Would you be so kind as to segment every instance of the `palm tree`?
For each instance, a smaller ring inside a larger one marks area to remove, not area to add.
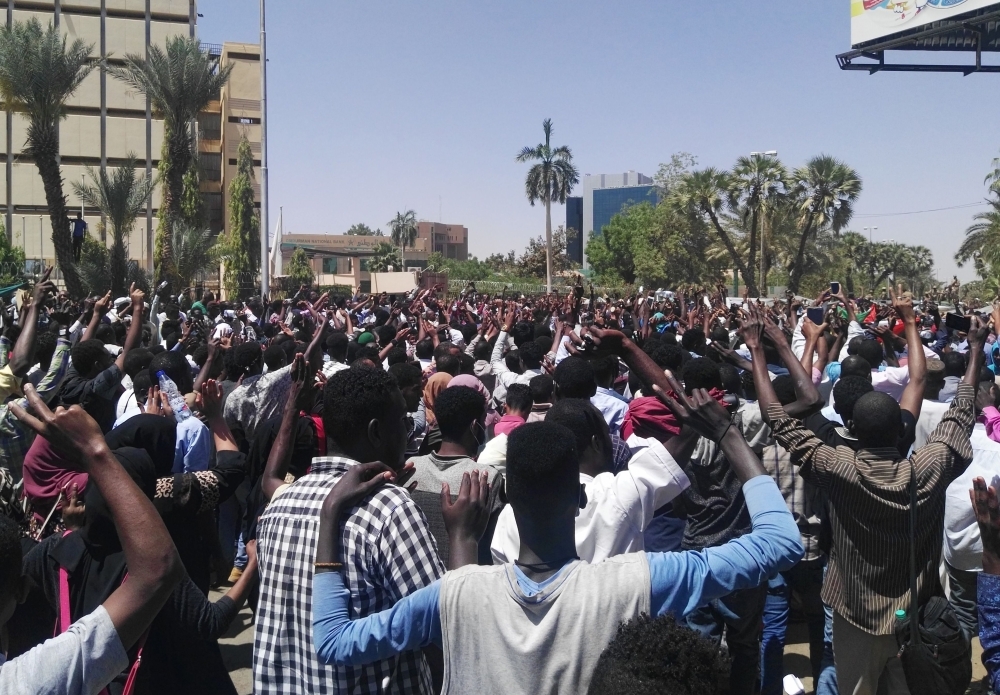
[[[981,275],[984,279],[991,274],[995,274],[1000,268],[1000,195],[987,199],[990,209],[976,214],[973,218],[975,222],[966,229],[964,240],[955,256],[955,261],[960,267],[971,260],[977,263],[977,270],[982,269]]]
[[[403,260],[405,257],[405,248],[408,246],[413,246],[417,237],[417,224],[416,213],[412,209],[402,213],[397,212],[395,218],[388,223],[391,231],[391,238],[393,243],[400,247],[400,268],[403,269]]]
[[[730,207],[742,217],[745,226],[749,221],[749,257],[748,266],[752,274],[756,266],[756,257],[757,249],[760,245],[758,234],[765,234],[760,228],[760,222],[767,222],[785,189],[787,170],[776,157],[769,155],[757,156],[739,157],[729,177],[730,187]],[[761,274],[759,278],[759,286],[766,289],[766,259],[761,259]]]
[[[862,271],[861,258],[866,251],[869,241],[863,235],[856,232],[846,232],[840,238],[839,250],[845,264],[845,283],[848,293],[856,293],[855,278],[855,272]]]
[[[538,201],[543,201],[546,211],[546,283],[547,293],[551,293],[552,281],[552,239],[551,206],[552,202],[563,204],[574,186],[579,182],[579,174],[572,162],[572,154],[567,146],[552,147],[550,142],[553,129],[551,118],[543,121],[544,142],[534,147],[524,147],[515,159],[519,162],[538,162],[529,169],[525,184],[526,195],[532,207]]]
[[[67,48],[66,38],[51,24],[44,30],[36,18],[26,21],[0,27],[0,92],[7,110],[23,112],[28,121],[25,153],[34,160],[44,187],[52,232],[52,241],[67,289],[72,296],[82,296],[83,289],[79,274],[73,262],[72,240],[59,161],[59,124],[66,114],[66,103],[95,65],[89,57],[93,47],[77,39]]]
[[[146,204],[155,182],[145,176],[136,178],[135,171],[138,161],[134,154],[129,152],[123,165],[109,173],[108,169],[97,171],[88,166],[85,170],[94,184],[73,183],[74,192],[86,205],[98,208],[110,224],[113,240],[110,255],[111,288],[114,296],[127,295],[128,259],[128,238],[136,218],[145,210]]]
[[[173,253],[176,278],[182,285],[187,285],[191,280],[195,279],[218,263],[218,259],[214,248],[215,238],[209,229],[189,225],[186,221],[177,219],[174,223],[171,230],[171,246]]]
[[[790,269],[789,290],[797,293],[805,270],[804,257],[808,241],[819,228],[829,226],[836,236],[846,225],[853,215],[853,205],[862,191],[862,183],[858,173],[842,161],[827,155],[820,155],[795,171],[793,177],[796,182],[795,193],[799,208],[801,234],[795,259]]]
[[[370,272],[384,272],[388,271],[389,267],[401,268],[401,261],[398,249],[391,244],[385,243],[378,243],[373,251],[372,255],[368,260],[367,265]]]
[[[219,98],[220,90],[228,80],[232,66],[221,68],[203,51],[197,39],[179,36],[167,40],[165,51],[156,45],[148,46],[148,56],[129,54],[124,56],[123,64],[108,67],[108,72],[149,99],[154,113],[164,121],[164,142],[160,166],[165,214],[158,229],[154,254],[157,279],[170,278],[174,273],[175,261],[171,246],[173,224],[183,217],[184,177],[193,160],[190,125],[200,112],[212,101]]]
[[[722,223],[720,218],[725,200],[731,185],[728,173],[711,167],[685,174],[675,189],[672,199],[674,205],[703,219],[707,217],[710,224],[714,228],[745,284],[749,296],[756,297],[760,295],[752,270],[748,268],[734,238]]]

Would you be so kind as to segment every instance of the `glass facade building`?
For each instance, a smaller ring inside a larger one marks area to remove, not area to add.
[[[565,228],[567,232],[567,256],[576,263],[583,264],[584,239],[583,230],[583,197],[568,197],[566,203],[566,221]],[[570,230],[574,230],[576,234],[570,235]]]
[[[599,235],[605,226],[609,224],[613,216],[622,212],[624,207],[641,203],[647,201],[655,205],[658,199],[656,186],[651,185],[642,186],[599,189],[593,191],[593,229],[594,235]]]

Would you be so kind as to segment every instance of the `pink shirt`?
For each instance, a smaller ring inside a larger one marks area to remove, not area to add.
[[[494,431],[495,435],[503,434],[508,435],[514,430],[525,423],[524,419],[515,415],[504,415],[495,426]]]
[[[987,435],[990,439],[996,442],[1000,442],[1000,412],[996,407],[988,406],[983,409],[980,421],[984,423]]]

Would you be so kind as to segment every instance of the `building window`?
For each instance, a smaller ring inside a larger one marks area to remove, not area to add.
[[[222,159],[220,153],[202,152],[198,154],[202,180],[211,181],[221,181],[221,175]]]
[[[243,117],[231,116],[227,119],[229,123],[244,124],[242,125],[260,124],[262,120],[258,117]]]

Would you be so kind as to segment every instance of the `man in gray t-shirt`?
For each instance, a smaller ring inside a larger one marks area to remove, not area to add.
[[[490,473],[490,522],[479,544],[479,564],[492,565],[490,546],[497,518],[503,506],[501,498],[502,476],[495,468],[480,465],[473,459],[485,434],[485,398],[477,390],[462,386],[448,387],[437,397],[434,409],[443,441],[438,451],[425,456],[411,458],[416,470],[413,480],[418,486],[411,496],[425,514],[437,545],[439,554],[446,567],[449,561],[449,544],[441,509],[441,492],[443,483],[448,483],[453,501],[457,497],[464,473],[488,468]]]

